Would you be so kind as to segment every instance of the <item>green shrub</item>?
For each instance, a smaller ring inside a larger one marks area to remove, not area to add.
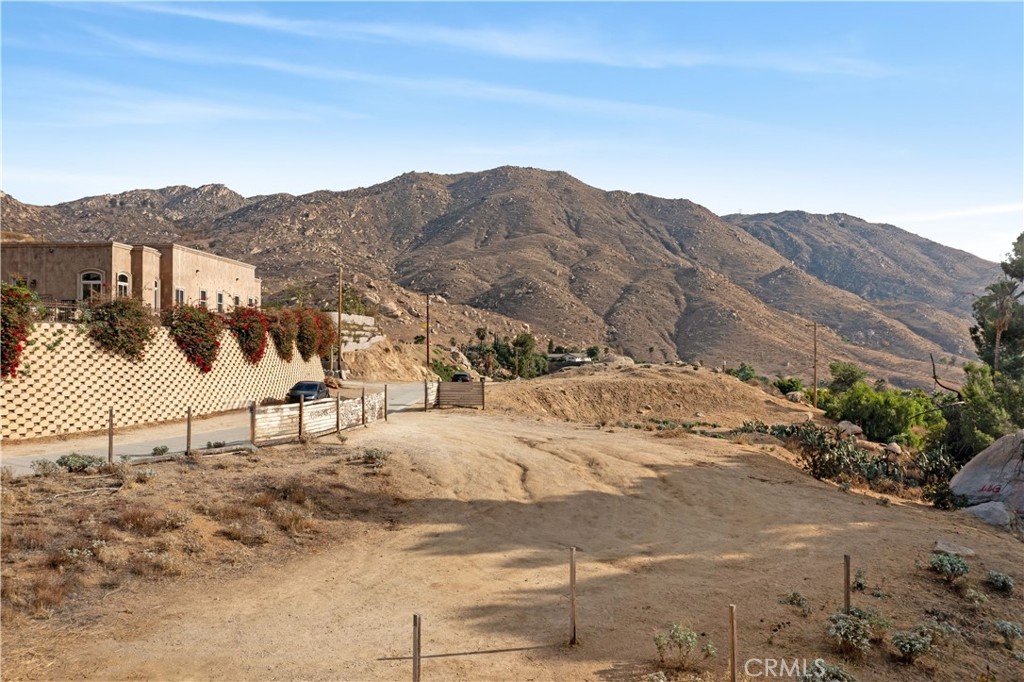
[[[169,451],[169,447],[165,445],[155,446],[152,450],[152,456],[161,456],[166,455]]]
[[[937,508],[945,510],[952,510],[965,507],[968,503],[968,496],[955,494],[949,486],[947,481],[924,486],[922,498],[926,501],[930,502]]]
[[[789,393],[803,391],[804,387],[802,382],[800,379],[791,377],[780,377],[772,384],[784,395],[788,395]]]
[[[1000,620],[996,620],[994,623],[995,630],[1004,638],[1003,646],[1011,651],[1014,647],[1014,640],[1024,638],[1024,627],[1020,623]]]
[[[855,575],[851,587],[853,591],[864,592],[867,586],[865,573],[863,569],[858,568],[855,573]]]
[[[743,381],[747,381],[755,378],[758,376],[756,370],[750,365],[742,361],[738,368],[726,368],[725,373],[735,377]]]
[[[898,631],[893,633],[891,637],[892,643],[899,653],[901,660],[908,663],[912,663],[918,658],[929,650],[932,644],[931,636],[926,632],[916,629],[913,631]]]
[[[869,641],[874,642],[879,642],[883,640],[886,632],[892,625],[891,621],[879,612],[870,608],[864,609],[854,606],[850,608],[850,616],[860,619],[866,623],[869,631]]]
[[[45,459],[32,460],[30,466],[36,475],[46,477],[62,472],[62,468],[52,461]]]
[[[801,682],[857,682],[855,677],[839,665],[830,664],[820,659],[816,659],[810,667],[805,671],[803,676],[799,678]]]
[[[89,337],[93,340],[105,351],[122,356],[136,362],[142,360],[146,347],[153,337],[156,320],[149,307],[138,298],[122,297],[106,302],[99,302],[97,298],[89,302],[85,323]]]
[[[104,460],[100,458],[76,453],[72,453],[59,457],[56,461],[56,465],[70,472],[78,473],[93,470],[103,465]]]
[[[844,392],[865,379],[867,373],[854,363],[838,361],[830,363],[829,368],[832,380],[828,388],[832,393],[839,394]]]
[[[1015,584],[1014,580],[1010,576],[994,570],[989,570],[985,582],[989,585],[996,591],[1007,595],[1012,594]]]
[[[797,592],[793,592],[779,600],[781,603],[798,607],[802,615],[807,616],[811,614],[812,610],[804,596]]]
[[[929,426],[937,429],[944,428],[945,420],[927,395],[920,391],[876,390],[862,381],[858,381],[850,387],[834,402],[830,404],[826,414],[832,419],[853,421],[864,429],[864,435],[874,441],[881,442],[900,441],[916,445],[920,444],[920,438],[910,430],[915,426]]]
[[[931,569],[945,579],[947,582],[952,583],[969,572],[969,567],[966,561],[962,557],[954,555],[942,553],[933,553],[930,559],[930,565]]]
[[[698,642],[698,635],[692,628],[678,624],[672,624],[667,632],[657,633],[654,637],[654,642],[658,652],[659,660],[662,665],[667,665],[667,654],[671,649],[675,649],[677,660],[675,666],[681,669],[689,669],[692,664],[690,657],[697,648]],[[700,651],[705,659],[717,657],[717,649],[710,639],[701,646]]]
[[[826,635],[835,642],[840,653],[847,655],[862,655],[870,649],[871,631],[868,621],[853,614],[835,613],[829,617],[829,627]]]

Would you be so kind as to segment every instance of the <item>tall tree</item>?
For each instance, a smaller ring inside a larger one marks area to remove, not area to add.
[[[973,304],[975,324],[970,331],[979,357],[992,368],[993,373],[1002,373],[1016,379],[1024,378],[1024,277],[1024,232],[1014,242],[1012,251],[1000,265],[1005,277],[986,287],[986,293],[978,298]]]

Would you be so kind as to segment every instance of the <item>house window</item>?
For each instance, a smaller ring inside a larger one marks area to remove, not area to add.
[[[118,273],[117,278],[117,297],[128,297],[130,294],[130,281],[128,273]]]
[[[236,308],[240,306],[240,297],[236,295],[233,300],[234,306]]]
[[[159,285],[159,281],[154,281],[153,290],[154,291],[153,298],[153,310],[155,311],[159,310],[160,306]]]
[[[256,304],[255,298],[249,297],[248,300],[248,305],[253,308]]]
[[[175,291],[175,304],[180,306],[185,304],[185,291],[178,287]]]
[[[207,308],[208,303],[207,290],[200,290],[199,306],[203,308]]]
[[[98,297],[102,295],[103,283],[103,278],[101,272],[89,271],[81,274],[80,279],[80,299],[87,300],[93,297]]]
[[[224,313],[224,294],[221,292],[217,292],[217,313]]]

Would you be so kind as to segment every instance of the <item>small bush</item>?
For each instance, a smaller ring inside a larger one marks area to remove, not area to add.
[[[828,618],[830,623],[827,633],[828,637],[834,640],[840,653],[847,655],[861,655],[870,650],[871,630],[867,621],[853,614],[835,613]]]
[[[26,286],[0,283],[0,374],[3,378],[16,377],[24,349],[27,345],[35,323],[41,316],[38,306],[38,297]]]
[[[800,379],[791,377],[779,377],[773,384],[783,395],[787,395],[790,393],[803,391],[804,386]]]
[[[995,630],[1004,638],[1003,646],[1011,651],[1014,647],[1014,640],[1024,638],[1024,627],[1020,623],[1001,620],[996,620],[994,623]]]
[[[89,337],[93,340],[105,351],[116,354],[137,362],[142,360],[146,347],[153,337],[156,320],[149,307],[140,299],[128,297],[120,297],[110,301],[101,303],[95,299],[89,303],[89,307],[86,313],[86,325]]]
[[[155,446],[152,450],[152,456],[161,456],[166,455],[169,451],[169,447],[164,445],[159,446]]]
[[[36,475],[44,477],[62,473],[64,470],[53,461],[44,459],[38,459],[31,462],[30,466]]]
[[[872,642],[879,642],[883,640],[886,631],[890,628],[892,624],[890,620],[880,613],[870,608],[864,609],[854,606],[850,607],[850,615],[861,619],[868,625],[869,631],[869,640]]]
[[[978,607],[988,602],[988,597],[983,593],[969,587],[964,593],[964,599],[969,602],[973,606]]]
[[[165,518],[155,510],[141,505],[136,504],[128,507],[115,516],[114,521],[119,528],[126,531],[138,533],[145,536],[153,536],[165,529]]]
[[[811,614],[812,610],[809,605],[806,598],[797,592],[793,592],[781,599],[779,603],[791,605],[798,607],[802,615],[807,616]]]
[[[750,365],[742,361],[738,368],[726,368],[725,373],[735,377],[745,382],[755,378],[758,376],[756,370]]]
[[[985,581],[993,590],[1007,595],[1012,594],[1015,584],[1014,580],[1010,576],[994,570],[990,570],[987,575]]]
[[[801,682],[857,682],[854,676],[839,665],[830,664],[818,658],[805,672],[803,677],[799,678]]]
[[[917,629],[913,631],[898,631],[893,633],[891,637],[892,643],[899,653],[901,660],[908,663],[912,663],[918,658],[929,650],[932,644],[932,637],[925,631]]]
[[[100,458],[76,453],[60,456],[56,461],[56,465],[70,472],[79,473],[95,470],[104,465],[104,460]]]
[[[676,653],[675,667],[682,669],[690,669],[693,664],[690,657],[697,648],[699,640],[698,634],[690,627],[679,624],[672,624],[667,632],[657,633],[654,637],[654,642],[658,652],[660,664],[667,665],[667,653],[673,648]],[[699,649],[704,659],[709,659],[717,656],[717,648],[709,638]]]
[[[867,586],[865,573],[863,569],[858,568],[855,573],[851,586],[852,591],[864,592]]]
[[[969,567],[966,561],[961,557],[954,555],[940,553],[936,553],[931,555],[930,564],[931,570],[937,573],[948,582],[952,583],[969,572]]]
[[[957,495],[952,491],[947,482],[940,482],[924,486],[922,498],[926,501],[931,502],[936,508],[946,510],[953,510],[966,507],[968,503],[968,496],[961,495]]]

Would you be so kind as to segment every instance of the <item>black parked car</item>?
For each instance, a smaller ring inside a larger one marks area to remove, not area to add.
[[[466,372],[455,372],[452,376],[451,381],[456,382],[471,382],[472,378],[470,374]]]
[[[329,397],[329,393],[328,388],[324,382],[312,381],[302,381],[294,385],[289,391],[287,395],[287,401],[290,403],[299,402],[301,396],[306,402]]]

